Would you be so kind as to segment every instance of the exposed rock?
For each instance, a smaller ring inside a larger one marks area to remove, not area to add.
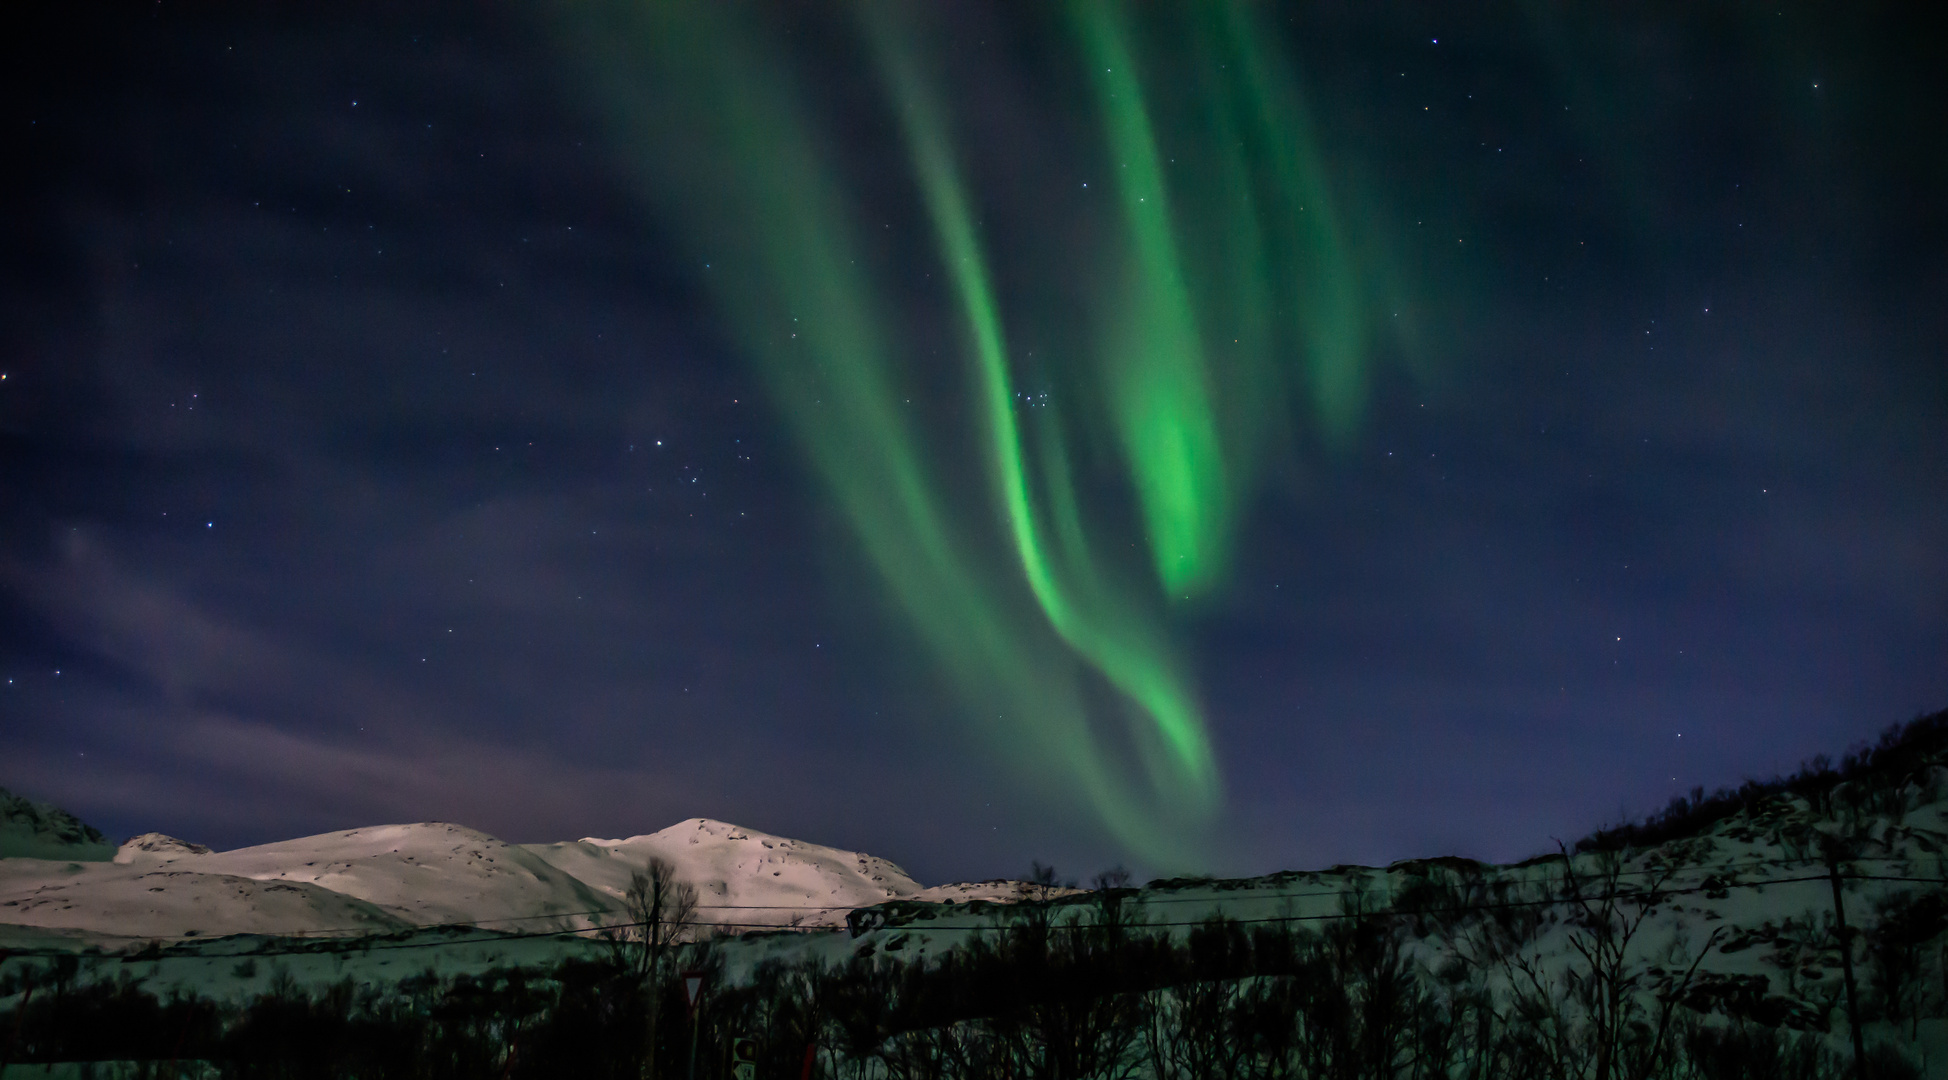
[[[126,865],[141,859],[167,861],[182,857],[211,854],[212,849],[206,846],[189,842],[157,832],[148,832],[125,841],[117,851],[113,859],[114,863]]]

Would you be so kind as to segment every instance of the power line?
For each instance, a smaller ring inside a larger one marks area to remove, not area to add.
[[[1645,891],[1618,891],[1598,894],[1402,909],[1271,916],[1243,919],[1214,916],[1217,920],[1235,925],[1321,922],[1353,919],[1406,918],[1613,901],[1635,901],[1724,890],[1811,882],[1830,883],[1830,875],[1824,874],[1750,882],[1727,882]],[[359,939],[327,939],[318,943],[336,948],[262,948],[242,953],[161,953],[160,949],[112,956],[122,964],[192,959],[205,960],[346,952],[369,952],[461,946],[485,947],[508,942],[571,937],[593,942],[627,944],[619,939],[593,938],[586,936],[640,928],[649,924],[641,920],[572,929],[497,934],[493,937],[464,940],[359,943]],[[998,920],[971,924],[884,924],[874,929],[904,930],[908,932],[1001,930],[1010,925]],[[1948,885],[1948,879],[1890,875],[1842,874],[1843,881],[1873,881]],[[1131,922],[1130,931],[1206,926],[1213,918],[1197,920]],[[0,950],[0,958],[82,956],[76,951],[43,949]],[[807,929],[800,924],[745,922],[709,924],[718,928],[758,930]],[[1093,929],[1074,922],[1050,925],[1051,932]],[[478,929],[472,924],[441,924],[419,930]]]
[[[1816,859],[1779,858],[1775,859],[1756,859],[1715,867],[1695,866],[1679,868],[1649,867],[1618,871],[1621,876],[1651,876],[1661,873],[1685,873],[1702,872],[1715,874],[1762,868],[1823,865]],[[1308,892],[1267,894],[1247,887],[1225,889],[1217,882],[1195,884],[1187,887],[1215,888],[1221,892],[1236,892],[1238,899],[1306,899],[1351,897],[1371,894],[1357,889],[1323,890]],[[1546,877],[1498,877],[1492,880],[1484,878],[1459,883],[1465,887],[1486,887],[1549,884],[1553,878]],[[1211,903],[1215,897],[1156,897],[1136,901],[1145,905],[1184,903]],[[1850,859],[1854,863],[1905,863],[1913,860],[1891,857]],[[1393,873],[1392,868],[1362,868],[1383,875]],[[1073,894],[1055,900],[1073,900],[1078,898]],[[1094,890],[1086,890],[1084,895],[1094,895]],[[897,903],[902,901],[895,899],[885,903]]]
[[[978,898],[962,901],[924,901],[906,897],[891,897],[868,904],[846,905],[752,904],[697,904],[697,911],[763,911],[848,912],[892,904],[925,904],[933,908],[976,903],[1013,906],[1024,903],[1091,903],[1098,890],[1082,890],[1035,901],[1024,895],[1013,900]],[[1246,887],[1226,888],[1221,880],[1192,883],[1185,888],[1206,888],[1238,894],[1229,898],[1216,896],[1176,896],[1132,897],[1133,902],[1142,905],[1222,903],[1229,900],[1271,901],[1351,898],[1372,895],[1369,890],[1351,889],[1275,892]],[[1712,875],[1776,866],[1816,865],[1816,860],[1789,858],[1747,860],[1716,867],[1649,867],[1616,871],[1621,876],[1653,876],[1658,874],[1704,872]],[[404,924],[395,931],[476,928],[484,924],[562,919],[613,914],[614,908],[605,908],[438,923]],[[332,937],[372,932],[371,926],[268,932],[257,937]],[[1502,877],[1461,882],[1464,887],[1500,887],[1550,884],[1552,877]],[[713,923],[717,926],[792,929],[802,925],[791,923]],[[1913,860],[1890,857],[1849,859],[1854,863],[1905,863]],[[1359,868],[1383,875],[1393,873],[1392,868]],[[184,942],[190,938],[178,935],[167,940]]]
[[[1216,881],[1188,886],[1214,888],[1221,892],[1235,892],[1237,896],[1183,896],[1131,897],[1131,902],[1140,906],[1193,903],[1208,904],[1242,901],[1276,901],[1363,898],[1373,895],[1369,890],[1355,889],[1273,892],[1244,888],[1226,889]],[[896,897],[865,905],[699,904],[696,910],[798,911],[815,913],[865,910],[887,904],[925,904],[934,909],[964,901],[919,901]],[[480,925],[606,915],[614,913],[612,908],[478,919],[443,923],[403,924],[391,932],[479,929]],[[1619,876],[1643,877],[1664,874],[1703,872],[1711,876],[1749,869],[1810,864],[1811,860],[1791,858],[1753,859],[1717,867],[1648,867],[1614,872]],[[319,928],[224,937],[247,936],[334,939],[373,932],[372,926]],[[1501,887],[1549,884],[1555,878],[1546,876],[1461,882],[1464,887]],[[745,922],[711,922],[711,926],[738,929],[806,929],[802,921],[781,923]],[[1091,903],[1097,891],[1084,891],[1034,902],[1080,904]],[[598,932],[608,927],[601,925],[544,932],[541,936]],[[1854,863],[1905,863],[1913,860],[1889,857],[1849,859]],[[963,902],[1013,906],[1030,902],[1026,896],[1014,901],[977,899]],[[1774,879],[1770,882],[1722,883],[1724,887],[1786,882],[1799,879]],[[187,942],[201,935],[175,935],[166,939],[173,943]],[[530,935],[503,934],[500,940],[518,940]],[[1200,925],[1196,923],[1151,923],[1146,925]],[[1935,880],[1882,877],[1874,880]],[[1365,868],[1385,875],[1390,868]],[[618,928],[639,924],[612,924]],[[210,942],[224,938],[202,938]]]

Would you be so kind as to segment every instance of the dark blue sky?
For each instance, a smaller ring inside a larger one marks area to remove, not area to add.
[[[516,842],[646,832],[696,814],[886,856],[927,882],[1020,873],[1036,857],[1080,875],[1127,858],[1074,802],[1036,789],[974,748],[961,707],[903,624],[651,202],[545,7],[348,6],[331,13],[168,3],[139,9],[79,4],[9,37],[0,320],[0,785],[61,804],[119,837],[153,828],[223,847],[382,821],[456,819]],[[1287,30],[1329,170],[1405,266],[1414,348],[1377,356],[1365,421],[1346,445],[1276,459],[1246,517],[1228,584],[1176,626],[1207,708],[1229,795],[1211,870],[1235,873],[1446,854],[1519,858],[1690,790],[1771,774],[1948,703],[1948,228],[1943,72],[1895,14],[1666,10],[1572,19],[1408,4],[1309,7]],[[809,35],[800,64],[841,84],[853,76]],[[887,151],[868,132],[849,150],[868,173]],[[972,6],[957,17],[1018,28],[1014,14]]]

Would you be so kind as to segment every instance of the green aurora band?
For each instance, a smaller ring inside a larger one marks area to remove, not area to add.
[[[1292,435],[1293,402],[1303,403],[1321,442],[1343,442],[1362,405],[1368,315],[1313,147],[1297,86],[1247,4],[1216,2],[1137,8],[1091,0],[1046,9],[1068,71],[973,70],[917,6],[859,0],[849,29],[881,90],[939,276],[917,300],[901,291],[899,261],[861,217],[866,195],[783,47],[751,29],[781,22],[746,4],[656,2],[578,12],[577,56],[598,56],[603,92],[662,215],[699,254],[736,345],[763,370],[772,394],[881,577],[995,742],[1046,784],[1079,792],[1131,854],[1161,866],[1191,868],[1223,798],[1215,752],[1185,661],[1172,645],[1171,610],[1221,586],[1236,525],[1266,454]],[[1002,161],[991,116],[951,115],[944,102],[970,100],[959,79],[1044,78],[1031,92],[1071,102],[1098,127],[1096,146],[1070,146],[1058,117],[1004,116],[1035,161]],[[970,391],[960,424],[927,424],[909,404],[930,341],[904,310],[918,302],[959,335]],[[1005,174],[1010,163],[1022,172],[1105,177],[1111,206],[1068,228]],[[989,497],[955,496],[954,478],[978,463]],[[1021,390],[1027,370],[1058,388],[1037,399]]]

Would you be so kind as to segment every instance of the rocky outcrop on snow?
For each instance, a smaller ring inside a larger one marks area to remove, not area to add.
[[[128,865],[140,860],[168,861],[184,856],[210,854],[212,849],[206,846],[189,842],[157,832],[148,832],[125,841],[118,849],[112,861],[121,865]]]

